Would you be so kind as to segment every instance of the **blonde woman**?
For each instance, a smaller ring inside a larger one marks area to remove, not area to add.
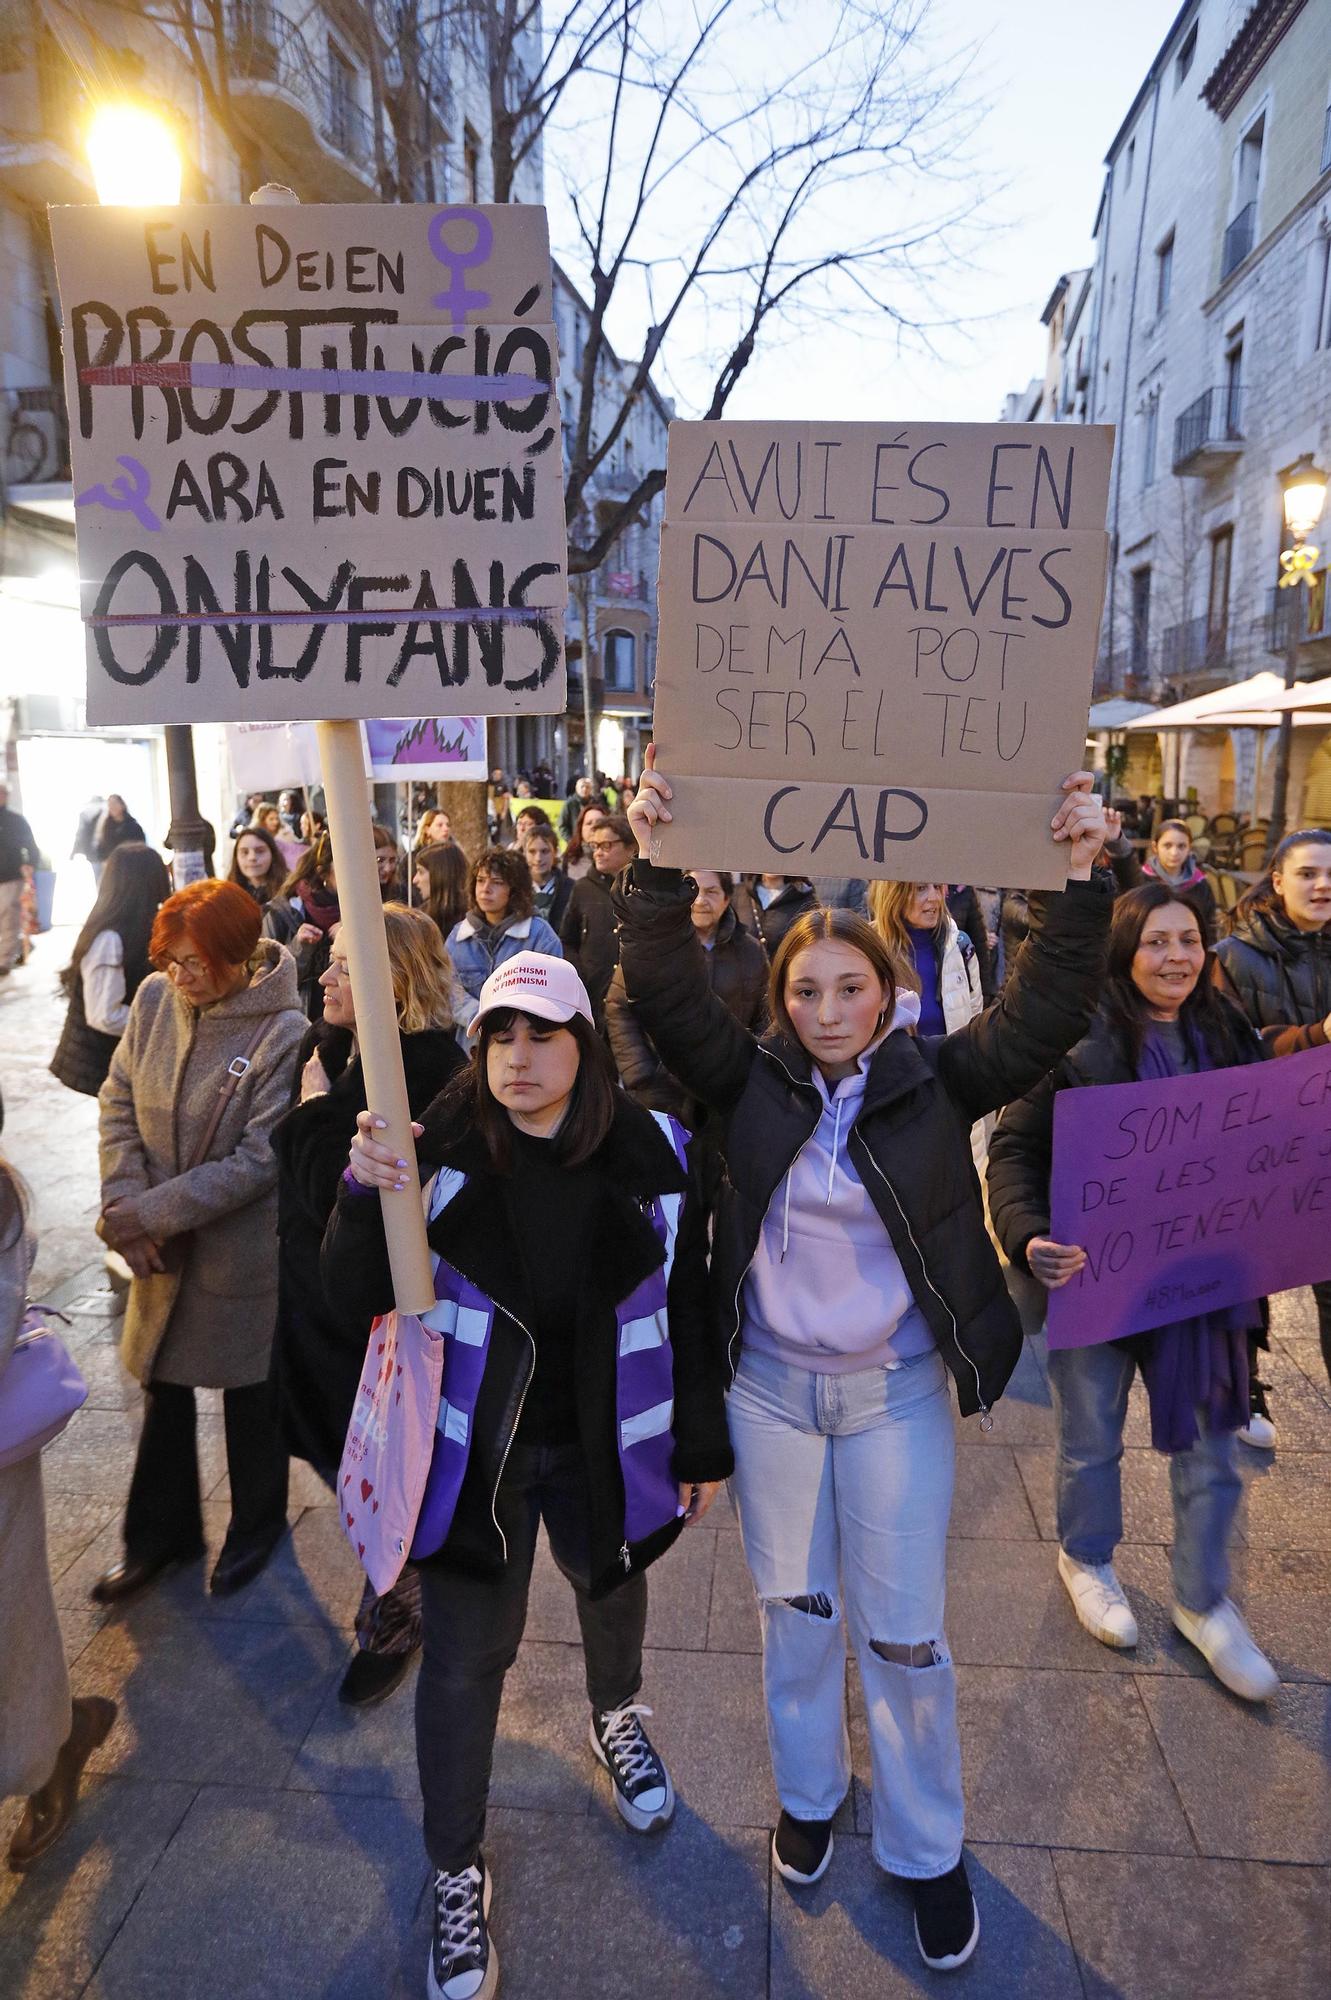
[[[272,1379],[286,1444],[332,1485],[356,1391],[370,1325],[324,1295],[318,1253],[367,1093],[357,1048],[355,1002],[347,965],[345,927],[340,927],[322,980],[323,1019],[308,1031],[297,1061],[298,1099],[273,1131],[278,1162],[279,1264]],[[389,902],[383,911],[408,1097],[413,1118],[419,1118],[465,1060],[454,1033],[453,969],[436,923],[424,911]],[[357,1619],[359,1649],[343,1677],[341,1700],[360,1707],[385,1698],[401,1681],[420,1642],[419,1581],[410,1568],[392,1592],[381,1600],[367,1587]]]
[[[870,916],[890,955],[898,985],[920,995],[921,1010],[917,1033],[931,1035],[952,1034],[978,1016],[983,1009],[980,964],[971,939],[959,929],[948,909],[945,884],[877,881],[869,885]],[[992,1115],[972,1126],[972,1156],[982,1178],[987,1160],[987,1147],[994,1120]]]

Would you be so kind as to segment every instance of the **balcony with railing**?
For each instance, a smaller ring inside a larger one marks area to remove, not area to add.
[[[270,7],[256,5],[253,0],[233,0],[228,10],[230,91],[260,145],[294,157],[293,174],[314,193],[329,198],[362,197],[374,173],[373,122],[345,85],[315,60],[301,31]]]
[[[1222,248],[1220,277],[1223,282],[1249,255],[1254,245],[1257,204],[1252,200],[1232,219],[1225,232]]]
[[[1230,382],[1204,391],[1175,421],[1172,472],[1182,476],[1207,476],[1240,456],[1244,445],[1242,388],[1238,382]]]
[[[0,491],[11,494],[17,488],[70,480],[69,434],[63,389],[52,385],[33,386],[0,390]]]
[[[1219,683],[1227,675],[1229,663],[1229,638],[1227,626],[1214,626],[1205,614],[1166,628],[1161,635],[1160,668],[1162,679],[1186,687],[1189,693],[1201,692],[1213,682]]]

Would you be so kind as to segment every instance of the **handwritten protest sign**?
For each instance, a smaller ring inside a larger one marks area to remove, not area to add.
[[[1113,432],[1101,426],[673,423],[669,437],[654,736],[679,803],[658,844],[660,859],[770,872],[1062,885],[1067,861],[1048,833],[1062,778],[1081,765],[1105,574],[1105,516]]]
[[[538,207],[55,208],[50,212],[62,301],[80,571],[88,636],[90,723],[554,712],[564,707],[563,635],[566,564],[552,285],[545,212]]]
[[[1157,1081],[1060,1091],[1055,1101],[1050,1233],[1055,1241],[1083,1246],[1088,1258],[1081,1274],[1048,1296],[1048,1339],[1054,1348],[1094,1344],[1331,1276],[1331,1047],[1320,1047],[1267,1063]]]
[[[483,780],[488,776],[486,726],[484,717],[450,717],[445,719],[373,720],[364,724],[372,775],[380,782]]]

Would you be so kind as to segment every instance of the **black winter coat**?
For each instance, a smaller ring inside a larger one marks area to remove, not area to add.
[[[1127,1047],[1101,1009],[1085,1036],[1031,1092],[1006,1107],[990,1140],[987,1178],[991,1224],[1006,1255],[1017,1268],[1027,1271],[1026,1249],[1032,1238],[1049,1236],[1054,1099],[1062,1088],[1134,1082],[1137,1072]],[[1238,1066],[1263,1059],[1263,1045],[1236,1006],[1224,1000],[1222,1013],[1207,1041],[1216,1067]]]
[[[605,999],[618,957],[616,918],[611,896],[611,878],[593,867],[589,873],[574,884],[558,933],[565,958],[573,965],[586,987],[598,1028],[603,1026]]]
[[[622,969],[615,967],[605,1005],[606,1031],[622,1084],[647,1108],[669,1111],[695,1132],[706,1119],[706,1110],[674,1078],[660,1058],[624,988]],[[706,974],[712,990],[744,1029],[758,1035],[766,1025],[768,962],[761,941],[741,925],[733,910],[727,909],[722,915],[712,950],[704,952]]]
[[[1275,897],[1251,906],[1236,918],[1230,934],[1215,946],[1218,983],[1238,1004],[1274,1055],[1284,1055],[1326,1043],[1323,1023],[1331,1012],[1331,931],[1303,933],[1290,923]]]
[[[340,1292],[325,1294],[320,1273],[320,1251],[360,1112],[366,1108],[366,1090],[360,1060],[346,1067],[351,1045],[350,1032],[320,1023],[308,1031],[297,1057],[296,1082],[316,1046],[332,1083],[327,1094],[294,1105],[272,1130],[271,1141],[278,1160],[278,1309],[270,1372],[282,1430],[290,1450],[328,1477],[336,1471],[357,1391],[372,1314],[354,1310]],[[435,1029],[400,1037],[411,1116],[418,1120],[466,1059],[452,1031]]]
[[[617,1091],[613,1124],[592,1162],[604,1177],[604,1197],[585,1250],[583,1291],[574,1343],[579,1432],[590,1503],[591,1595],[602,1596],[665,1552],[684,1524],[678,1520],[642,1542],[625,1545],[624,1487],[617,1449],[617,1307],[665,1260],[648,1211],[654,1195],[684,1192],[668,1295],[674,1395],[672,1471],[679,1480],[699,1483],[727,1478],[734,1467],[724,1409],[723,1359],[710,1340],[707,1310],[706,1219],[669,1142],[650,1114]],[[534,1318],[519,1244],[512,1229],[503,1178],[493,1170],[483,1140],[446,1097],[426,1117],[417,1157],[429,1172],[442,1165],[466,1174],[466,1183],[428,1227],[429,1244],[498,1306],[474,1419],[470,1456],[449,1535],[434,1561],[484,1574],[502,1571],[507,1554],[492,1506],[534,1367],[533,1342],[525,1327]],[[379,1200],[340,1192],[324,1241],[322,1266],[325,1289],[365,1323],[393,1304]]]
[[[146,836],[140,823],[129,814],[118,820],[104,813],[98,822],[93,839],[93,856],[100,861],[105,862],[117,846],[129,842],[145,842]]]
[[[973,1122],[1031,1088],[1087,1030],[1101,982],[1112,898],[1099,885],[1076,882],[1063,895],[1031,897],[1034,927],[998,1003],[950,1036],[917,1038],[902,1030],[889,1034],[871,1058],[863,1106],[849,1137],[851,1156],[956,1383],[962,1414],[988,1410],[1001,1394],[1021,1350],[1021,1326],[987,1230],[969,1142]],[[817,1128],[823,1103],[802,1045],[777,1033],[756,1042],[709,991],[688,912],[692,892],[681,874],[639,861],[621,877],[617,892],[625,986],[669,1069],[721,1115],[720,1145],[727,1169],[715,1212],[711,1273],[714,1325],[733,1377],[744,1280],[758,1246],[766,1212],[799,1151]]]
[[[989,946],[987,927],[974,887],[967,885],[957,885],[949,888],[946,897],[947,907],[959,931],[968,938],[974,950],[983,1002],[988,1005],[995,996],[994,955]]]
[[[787,883],[765,909],[757,895],[758,877],[747,877],[735,890],[735,907],[741,922],[761,939],[770,960],[775,954],[786,934],[798,917],[821,906],[817,892],[810,880],[799,878]]]

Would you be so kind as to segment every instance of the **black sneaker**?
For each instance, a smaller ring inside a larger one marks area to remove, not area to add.
[[[674,1814],[675,1798],[672,1783],[638,1718],[653,1714],[648,1706],[627,1704],[615,1710],[592,1714],[588,1736],[593,1752],[610,1774],[619,1814],[634,1831],[646,1832],[665,1826]]]
[[[363,1650],[356,1651],[350,1662],[339,1687],[338,1698],[341,1703],[353,1707],[368,1707],[387,1699],[405,1679],[418,1650],[413,1648],[407,1652],[389,1655]]]
[[[981,1924],[969,1883],[963,1858],[949,1873],[939,1877],[907,1882],[913,1897],[916,1940],[922,1957],[930,1970],[949,1971],[964,1965],[976,1949]]]
[[[781,1876],[790,1883],[805,1886],[816,1883],[828,1869],[832,1855],[834,1842],[831,1821],[800,1819],[783,1810],[773,1836],[772,1851],[774,1865]]]
[[[428,1992],[431,2000],[491,2000],[498,1987],[498,1961],[489,1937],[488,1918],[493,1884],[482,1856],[474,1865],[454,1875],[437,1870],[434,1877],[434,1922],[428,1970]]]

